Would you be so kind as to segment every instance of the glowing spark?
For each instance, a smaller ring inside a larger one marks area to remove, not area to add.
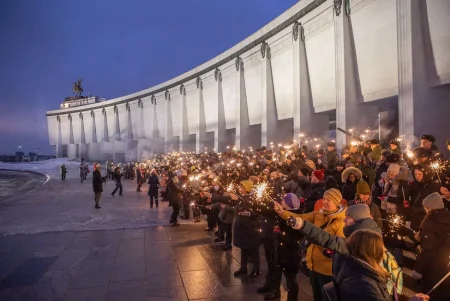
[[[233,191],[233,183],[230,183],[227,189],[227,192],[229,192]]]
[[[258,199],[262,198],[265,190],[266,190],[267,184],[268,183],[264,182],[259,184],[256,186],[256,196]]]
[[[351,141],[351,145],[354,146],[358,146],[358,142],[356,141]]]

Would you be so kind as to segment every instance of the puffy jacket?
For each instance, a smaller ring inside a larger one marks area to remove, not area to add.
[[[323,210],[316,211],[305,214],[296,214],[285,210],[282,215],[283,220],[291,216],[295,217],[299,217],[313,224],[318,227],[323,227],[323,230],[333,235],[344,237],[344,232],[343,232],[346,207],[340,207],[336,213],[324,215]],[[326,275],[332,275],[332,259],[323,255],[324,248],[318,245],[312,244],[308,247],[306,257],[308,269]]]
[[[337,279],[338,294],[340,300],[353,300],[376,301],[389,301],[391,300],[386,287],[387,280],[381,276],[372,268],[366,263],[350,255],[346,255],[341,270]]]

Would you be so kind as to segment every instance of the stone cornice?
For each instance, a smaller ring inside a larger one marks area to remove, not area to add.
[[[169,81],[143,91],[126,96],[121,97],[116,101],[97,103],[92,105],[79,107],[73,109],[49,111],[45,116],[55,116],[59,114],[70,113],[74,113],[93,109],[99,107],[124,103],[146,97],[163,92],[176,86],[179,86],[188,81],[195,79],[208,72],[212,71],[230,61],[235,61],[237,57],[241,57],[246,52],[265,42],[269,38],[286,28],[293,25],[296,21],[303,17],[328,0],[313,0],[305,5],[305,1],[300,1],[282,15],[264,27],[273,27],[265,33],[258,36],[255,34],[240,43],[247,43],[232,53],[227,55],[228,52],[239,46],[239,44],[233,47],[228,51],[208,62],[198,67],[199,71],[194,70],[187,72],[187,76],[181,75]],[[302,7],[298,12],[292,13],[291,11]],[[286,17],[282,22],[278,19]],[[290,15],[288,18],[285,15]]]

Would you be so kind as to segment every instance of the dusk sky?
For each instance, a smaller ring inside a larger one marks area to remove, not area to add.
[[[72,83],[82,76],[85,96],[90,93],[108,99],[130,94],[150,87],[179,75],[203,63],[221,53],[252,34],[296,3],[296,0],[188,0],[133,0],[129,1],[91,0],[70,1],[64,0],[16,0],[0,2],[0,154],[13,154],[21,143],[26,152],[38,149],[40,154],[54,154],[54,148],[49,146],[45,111],[58,109],[65,96],[72,96]]]

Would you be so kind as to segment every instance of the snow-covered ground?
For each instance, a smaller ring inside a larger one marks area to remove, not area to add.
[[[149,209],[149,199],[147,195],[147,185],[144,185],[142,192],[136,192],[136,181],[123,180],[124,196],[120,198],[117,193],[115,199],[110,195],[116,184],[111,179],[105,184],[101,202],[102,209],[94,209],[94,196],[92,188],[92,171],[88,176],[88,180],[80,183],[78,169],[80,162],[63,159],[56,159],[39,162],[10,164],[6,163],[0,163],[0,169],[25,170],[40,172],[50,175],[50,180],[46,183],[25,194],[20,193],[8,198],[6,202],[0,204],[0,235],[27,234],[56,231],[78,231],[144,227],[156,225],[167,225],[172,211],[167,202],[161,203],[158,209]],[[68,169],[66,181],[60,181],[60,167],[64,163]],[[192,223],[192,220],[179,220],[183,223]]]

